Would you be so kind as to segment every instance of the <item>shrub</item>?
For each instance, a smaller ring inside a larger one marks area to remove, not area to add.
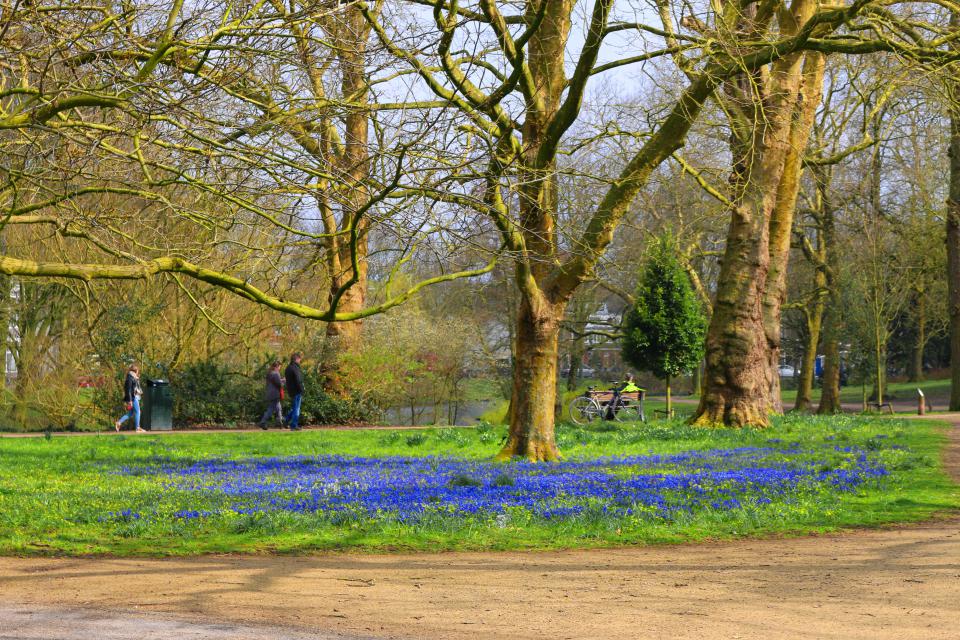
[[[267,365],[262,366],[251,376],[233,372],[215,362],[205,361],[187,365],[170,377],[174,401],[174,420],[177,425],[217,424],[224,425],[255,422],[264,410],[264,379]],[[373,414],[372,410],[358,401],[340,398],[326,393],[322,386],[322,378],[307,369],[304,373],[305,392],[301,407],[301,424],[349,424],[369,421]],[[284,408],[289,408],[288,397]]]
[[[213,361],[202,361],[187,365],[171,376],[171,388],[174,404],[174,419],[177,425],[224,424],[254,421],[258,417],[252,399],[262,396],[261,387],[252,378],[231,372]]]
[[[107,423],[97,415],[97,409],[91,401],[93,395],[86,389],[78,389],[72,380],[64,381],[49,377],[40,384],[27,389],[21,396],[12,389],[0,389],[0,431],[33,432],[54,430],[59,431],[91,431],[104,428]]]
[[[352,398],[342,398],[326,393],[323,388],[323,378],[312,371],[304,371],[305,391],[301,408],[301,422],[308,424],[342,425],[372,422],[376,416],[375,409],[361,400]]]

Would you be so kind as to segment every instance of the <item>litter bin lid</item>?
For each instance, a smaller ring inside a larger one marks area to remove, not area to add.
[[[169,384],[169,381],[161,379],[148,379],[146,383],[150,386],[165,386]]]

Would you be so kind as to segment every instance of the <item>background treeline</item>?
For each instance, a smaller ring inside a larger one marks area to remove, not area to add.
[[[916,380],[945,365],[948,318],[959,323],[960,267],[948,270],[947,247],[960,248],[960,194],[959,8],[948,2],[661,2],[654,11],[627,0],[436,3],[402,0],[365,3],[267,2],[0,3],[0,275],[0,326],[17,375],[4,391],[3,420],[10,428],[94,427],[112,423],[111,399],[129,361],[174,382],[183,423],[230,422],[252,415],[265,362],[301,349],[324,397],[306,408],[319,421],[367,420],[391,408],[448,422],[463,403],[497,394],[509,407],[510,435],[501,454],[545,461],[558,457],[552,429],[563,391],[582,388],[582,378],[618,378],[621,325],[652,237],[668,236],[708,318],[705,363],[679,385],[702,393],[696,419],[709,425],[764,426],[782,408],[781,386],[797,385],[796,410],[840,411],[840,382],[859,382],[878,403],[894,375]],[[814,394],[818,355],[824,356],[823,393]],[[953,363],[960,359],[960,330],[953,331]]]
[[[304,410],[310,422],[335,424],[382,419],[386,409],[402,409],[401,418],[448,421],[451,403],[510,396],[509,371],[518,299],[511,286],[514,270],[505,264],[482,278],[427,290],[410,303],[365,321],[364,341],[351,352],[338,355],[324,323],[302,320],[238,299],[219,288],[162,275],[144,284],[55,282],[3,276],[3,315],[10,324],[5,343],[17,375],[9,379],[0,408],[5,429],[104,428],[120,409],[122,372],[129,361],[142,362],[147,377],[169,378],[174,386],[177,424],[242,424],[254,421],[260,409],[263,367],[274,357],[286,361],[292,349],[304,350],[311,382]],[[788,296],[783,319],[785,388],[799,387],[798,406],[809,407],[817,384],[808,356],[823,353],[827,333],[842,352],[845,383],[866,383],[875,399],[878,378],[920,379],[949,367],[944,225],[946,128],[943,113],[922,97],[921,88],[906,82],[885,96],[882,124],[865,118],[862,93],[879,90],[886,77],[881,67],[837,64],[828,69],[829,87],[819,111],[813,150],[824,157],[841,156],[829,165],[814,165],[804,178],[794,232]],[[664,165],[631,208],[629,222],[610,246],[602,277],[579,290],[566,311],[561,339],[559,386],[572,391],[585,379],[618,380],[625,368],[617,358],[607,367],[597,357],[602,350],[619,350],[619,326],[601,313],[620,318],[630,303],[649,240],[668,232],[707,313],[715,287],[726,222],[722,205],[703,184],[722,184],[725,152],[715,142],[723,127],[708,124],[696,128],[682,165]],[[7,242],[28,243],[37,257],[63,255],[54,237],[31,228],[6,229]],[[559,192],[572,225],[581,200],[592,195],[573,180]],[[324,393],[326,364],[335,358],[347,387],[344,394]],[[679,388],[691,393],[698,384],[695,371]],[[696,178],[683,168],[694,161],[701,167]],[[647,375],[642,383],[657,390],[657,380]]]
[[[341,354],[340,368],[345,372],[346,388],[339,394],[327,389],[328,339],[322,323],[298,322],[212,289],[187,290],[188,283],[154,281],[152,288],[132,285],[82,285],[13,279],[8,307],[11,330],[6,339],[15,373],[9,377],[0,405],[0,427],[10,430],[105,429],[122,411],[122,377],[129,362],[140,363],[144,379],[168,379],[174,397],[174,418],[176,426],[240,426],[254,423],[263,411],[264,377],[268,363],[277,358],[286,365],[293,350],[303,351],[306,391],[302,411],[307,424],[351,424],[384,420],[384,411],[395,407],[405,421],[413,414],[414,419],[447,422],[459,402],[499,393],[482,352],[474,349],[479,324],[467,320],[468,309],[438,319],[414,305],[369,321],[371,337],[359,351]],[[480,391],[466,384],[480,378]]]

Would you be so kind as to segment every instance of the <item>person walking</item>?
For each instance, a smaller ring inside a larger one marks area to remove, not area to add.
[[[281,404],[281,400],[283,396],[283,381],[280,375],[279,370],[281,365],[280,361],[274,361],[271,365],[267,373],[265,381],[265,394],[266,410],[258,424],[261,429],[266,430],[268,421],[275,415],[283,427],[283,416]]]
[[[128,419],[132,418],[136,433],[146,431],[140,427],[140,399],[143,393],[139,377],[139,367],[135,364],[131,364],[127,372],[124,382],[124,396],[123,400],[127,412],[115,422],[115,430],[119,432],[122,426]]]
[[[292,354],[290,362],[286,368],[284,374],[287,392],[290,398],[291,404],[286,420],[288,427],[294,431],[300,430],[299,421],[302,399],[304,391],[304,382],[302,369],[300,364],[302,360],[302,353],[298,351]]]

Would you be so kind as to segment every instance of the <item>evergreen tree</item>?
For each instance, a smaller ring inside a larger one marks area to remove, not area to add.
[[[648,371],[666,382],[668,415],[672,415],[670,380],[696,367],[703,356],[706,321],[702,308],[693,291],[687,274],[677,258],[674,238],[669,234],[665,234],[651,242],[641,273],[634,302],[625,319],[622,352],[624,360],[639,370]]]

